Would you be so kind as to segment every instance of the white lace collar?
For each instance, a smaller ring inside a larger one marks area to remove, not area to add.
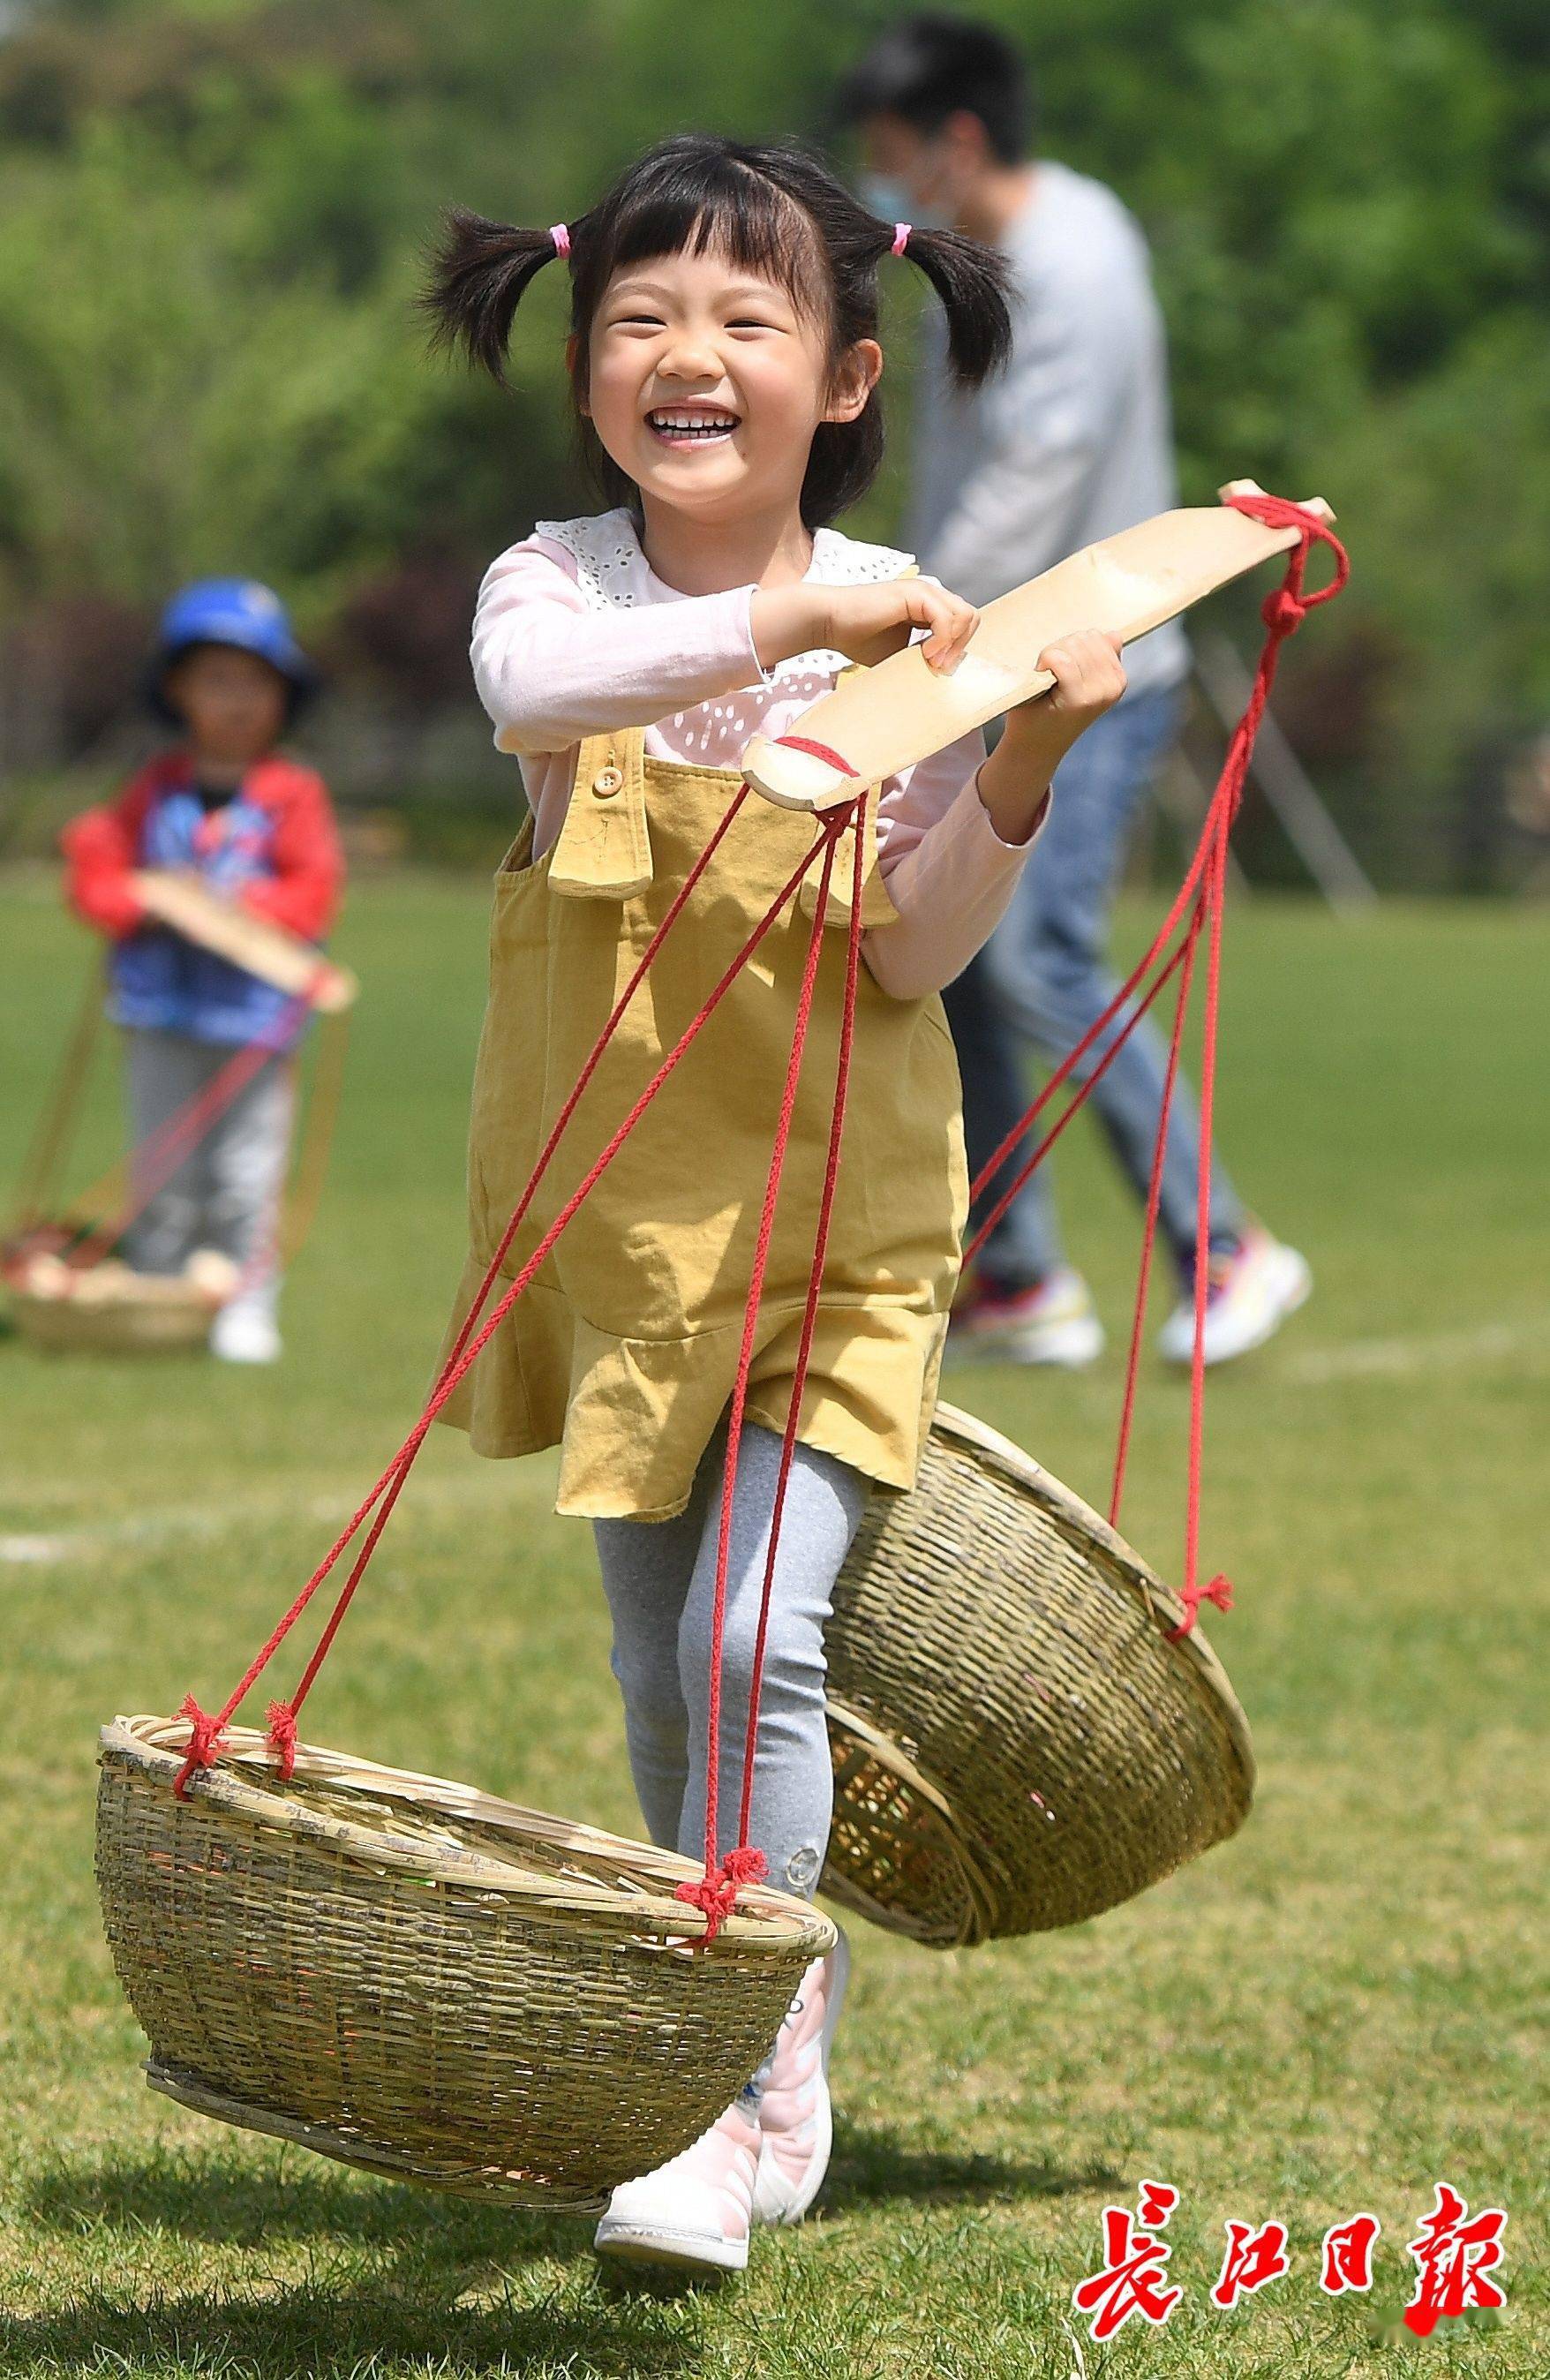
[[[534,535],[559,544],[573,559],[588,608],[601,612],[654,601],[652,590],[665,586],[648,569],[630,512],[622,506],[602,515],[566,521],[536,522]],[[805,578],[821,585],[854,585],[895,579],[915,570],[914,558],[905,552],[854,540],[828,527],[814,531],[812,558]],[[844,655],[835,651],[817,650],[790,657],[765,673],[766,682],[776,686],[793,678],[805,681],[805,692],[815,672],[832,679],[849,665]]]

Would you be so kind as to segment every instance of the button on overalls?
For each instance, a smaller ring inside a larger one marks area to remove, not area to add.
[[[597,1517],[665,1518],[680,1512],[734,1385],[751,1267],[821,863],[816,860],[800,894],[769,932],[442,1413],[482,1454],[505,1457],[562,1444],[558,1512]],[[564,826],[551,854],[533,864],[529,821],[495,879],[489,998],[476,1071],[469,1148],[470,1253],[451,1328],[460,1323],[561,1107],[647,943],[736,793],[735,773],[645,758],[639,729],[584,740]],[[940,999],[897,1001],[862,965],[840,1173],[799,1437],[878,1482],[910,1488],[932,1410],[968,1200],[957,1065]],[[514,1276],[815,840],[816,821],[750,796],[654,961],[568,1125],[503,1267]],[[854,846],[849,831],[839,844],[825,941],[758,1323],[746,1412],[774,1432],[785,1427],[831,1123]],[[872,850],[865,881],[863,925],[885,928],[894,917]]]

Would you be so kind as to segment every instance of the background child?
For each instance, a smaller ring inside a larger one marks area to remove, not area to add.
[[[212,892],[309,941],[321,941],[336,911],[345,872],[328,795],[321,778],[273,749],[316,680],[276,595],[255,581],[205,580],[185,589],[165,610],[147,689],[156,710],[183,738],[139,771],[115,801],[79,817],[64,833],[72,905],[112,941],[110,1014],[125,1033],[131,1148],[139,1148],[210,1081],[237,1049],[272,1030],[286,1004],[285,994],[149,918],[129,881],[138,868],[190,871]],[[267,1362],[278,1357],[278,1272],[270,1245],[288,1155],[293,1100],[291,1059],[272,1056],[216,1116],[196,1149],[145,1204],[128,1235],[127,1260],[147,1274],[178,1274],[195,1249],[214,1248],[250,1271],[212,1327],[212,1349],[229,1361]]]
[[[572,266],[571,385],[585,444],[616,508],[597,518],[543,525],[493,565],[478,601],[472,660],[501,747],[520,756],[532,817],[497,880],[490,996],[474,1094],[466,1310],[552,1119],[631,969],[731,804],[746,738],[784,732],[849,662],[873,662],[921,631],[927,662],[950,669],[973,636],[977,614],[893,552],[848,540],[827,525],[866,489],[881,456],[876,273],[891,252],[919,264],[943,301],[954,370],[973,384],[1001,360],[1009,334],[999,260],[966,237],[878,223],[821,166],[798,152],[690,136],[653,150],[577,223],[535,233],[454,216],[430,302],[443,330],[499,377],[515,305],[533,273],[560,255]],[[447,1409],[486,1454],[563,1445],[558,1509],[594,1519],[636,1791],[654,1839],[697,1856],[707,1787],[710,1623],[725,1427],[760,1201],[810,926],[798,906],[770,933]],[[1014,713],[994,757],[972,735],[879,789],[844,1154],[774,1585],[750,1830],[777,1885],[811,1894],[822,1868],[831,1809],[822,1627],[871,1480],[909,1487],[932,1408],[966,1201],[957,1074],[938,996],[1001,916],[1043,815],[1054,764],[1125,683],[1112,643],[1095,635],[1048,651],[1052,695]],[[829,2150],[827,2052],[844,1978],[841,1958],[816,1963],[761,2074],[690,2151],[617,2193],[596,2235],[603,2252],[709,2268],[744,2265],[752,2219],[797,2220],[817,2193]],[[514,1270],[813,843],[813,823],[752,799],[724,836],[591,1083],[506,1263]],[[735,1490],[723,1676],[725,1710],[745,1711],[771,1508],[828,1141],[845,953],[840,934],[824,953],[770,1258]],[[736,1811],[742,1745],[728,1724],[720,1805]]]

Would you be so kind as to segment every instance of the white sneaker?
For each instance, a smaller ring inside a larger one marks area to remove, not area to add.
[[[759,2155],[752,2213],[757,2223],[792,2225],[801,2221],[812,2204],[827,2173],[832,2143],[832,2118],[828,2076],[830,2050],[851,1969],[848,1942],[842,1931],[833,1952],[811,1963],[792,2003],[770,2058],[761,2073],[764,2088],[758,2109]]]
[[[1085,1281],[1072,1267],[1059,1266],[1030,1288],[1010,1292],[974,1286],[955,1308],[949,1330],[946,1355],[951,1362],[998,1359],[1022,1364],[1083,1368],[1096,1361],[1104,1350],[1104,1335]]]
[[[1260,1225],[1251,1226],[1236,1248],[1212,1259],[1204,1338],[1204,1357],[1207,1366],[1227,1362],[1264,1343],[1307,1299],[1314,1284],[1310,1266],[1299,1252],[1274,1240]],[[1192,1361],[1194,1322],[1193,1297],[1181,1297],[1161,1330],[1157,1344],[1165,1360],[1186,1366]]]
[[[214,1317],[210,1338],[211,1352],[218,1358],[230,1363],[260,1365],[276,1362],[282,1354],[282,1343],[273,1314],[249,1305],[239,1300],[221,1308]]]
[[[671,2267],[684,2272],[742,2271],[746,2267],[759,2149],[757,2086],[751,2084],[692,2146],[652,2173],[617,2187],[596,2229],[593,2247],[600,2255]]]

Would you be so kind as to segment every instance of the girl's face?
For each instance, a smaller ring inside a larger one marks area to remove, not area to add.
[[[665,255],[620,268],[603,293],[590,330],[586,411],[610,457],[637,484],[643,499],[711,524],[797,507],[814,432],[820,423],[852,420],[861,412],[881,369],[881,349],[871,339],[858,342],[831,369],[823,322],[797,308],[786,288],[711,251]]]
[[[216,645],[192,647],[168,672],[163,684],[166,698],[184,721],[197,755],[211,765],[238,768],[249,765],[268,751],[280,736],[286,719],[288,694],[285,678],[262,658],[236,648]]]

